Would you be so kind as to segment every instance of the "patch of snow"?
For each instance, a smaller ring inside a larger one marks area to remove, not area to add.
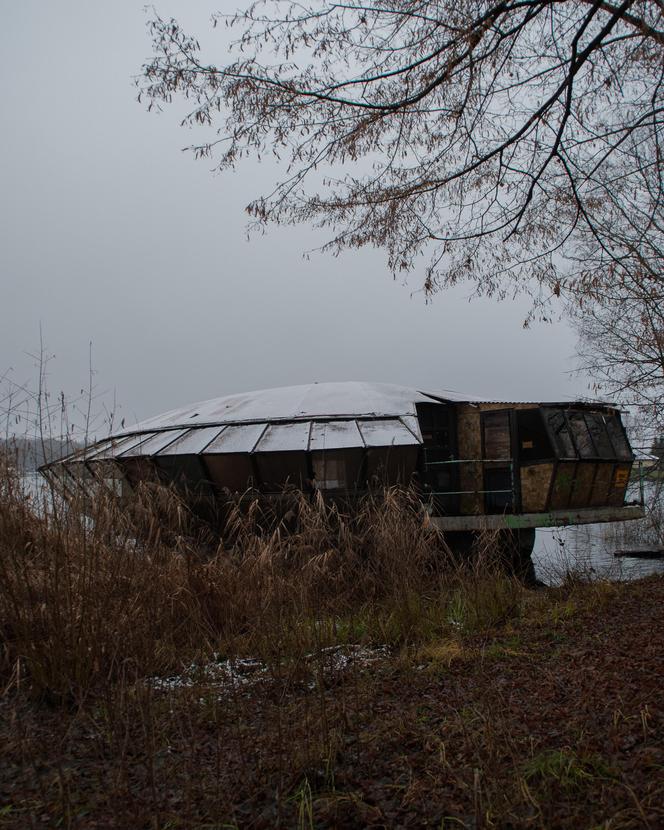
[[[148,682],[155,690],[167,692],[204,685],[213,688],[221,699],[239,690],[246,690],[269,680],[272,675],[268,666],[262,661],[256,658],[220,659],[217,655],[213,655],[213,659],[205,664],[191,663],[181,674],[164,677],[150,677]],[[363,668],[386,659],[389,655],[389,648],[385,645],[370,647],[357,644],[343,644],[323,648],[319,652],[306,654],[304,659],[314,669],[321,669],[325,677],[341,674],[352,667]],[[308,688],[314,688],[316,683],[310,683]]]

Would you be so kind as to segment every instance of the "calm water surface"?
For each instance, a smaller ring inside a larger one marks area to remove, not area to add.
[[[539,578],[550,585],[561,581],[567,570],[579,570],[590,576],[626,580],[664,572],[664,560],[613,556],[616,550],[659,544],[659,534],[655,531],[651,520],[647,518],[642,520],[538,529],[532,558]],[[653,483],[646,487],[645,498],[646,504],[661,516],[664,512],[664,490],[659,484],[656,489]],[[628,499],[637,497],[637,492],[628,495]]]

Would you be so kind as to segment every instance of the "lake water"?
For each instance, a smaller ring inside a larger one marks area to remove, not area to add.
[[[656,573],[664,573],[664,560],[613,556],[615,551],[621,549],[637,548],[649,544],[656,545],[661,538],[654,528],[651,520],[647,518],[642,520],[538,529],[532,557],[538,578],[549,585],[559,583],[567,570],[580,570],[588,575],[623,580],[636,578]],[[650,482],[645,485],[644,499],[648,508],[660,513],[664,512],[664,490],[661,482],[655,483]],[[638,488],[634,487],[632,492],[628,492],[628,500],[637,500]]]

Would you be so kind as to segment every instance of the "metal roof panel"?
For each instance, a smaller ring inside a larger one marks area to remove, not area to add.
[[[311,423],[306,421],[299,421],[294,423],[270,424],[253,451],[260,453],[264,452],[303,451],[308,450]]]
[[[319,451],[357,447],[364,448],[364,442],[355,420],[345,421],[318,422],[312,424],[309,449],[313,451]]]
[[[399,419],[385,419],[383,420],[376,420],[358,421],[358,426],[367,447],[374,447],[404,445],[416,445],[420,443],[410,430]]]
[[[160,431],[151,435],[145,440],[136,445],[126,449],[116,456],[120,458],[131,457],[151,456],[156,454],[167,447],[169,444],[185,434],[188,430],[182,429]]]
[[[205,428],[196,428],[188,430],[179,438],[169,444],[159,452],[154,454],[160,457],[175,455],[195,455],[201,453],[220,432],[221,426],[214,426]]]
[[[219,435],[206,447],[205,454],[246,453],[252,452],[267,427],[266,423],[231,425],[225,427]]]

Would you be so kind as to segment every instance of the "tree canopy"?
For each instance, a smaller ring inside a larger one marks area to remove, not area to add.
[[[152,109],[182,95],[191,105],[184,123],[216,130],[190,149],[199,157],[213,157],[219,168],[231,167],[246,154],[273,154],[284,160],[284,176],[272,192],[260,194],[248,209],[257,222],[304,222],[328,228],[330,250],[372,245],[385,248],[394,273],[420,267],[427,292],[469,278],[480,293],[501,295],[534,282],[542,288],[538,302],[565,291],[576,297],[600,296],[606,275],[613,283],[627,267],[661,272],[662,133],[664,61],[664,2],[660,0],[464,0],[312,1],[304,3],[263,0],[232,17],[217,15],[212,19],[238,32],[227,63],[214,63],[202,54],[197,38],[183,31],[177,22],[153,15],[149,21],[154,51],[139,80],[140,96]]]

